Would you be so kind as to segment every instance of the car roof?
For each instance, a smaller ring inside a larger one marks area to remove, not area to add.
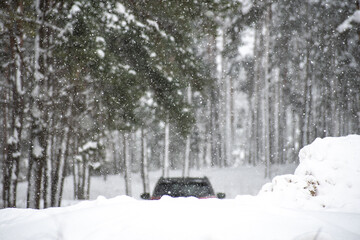
[[[197,182],[201,183],[205,182],[209,182],[208,178],[206,177],[165,177],[161,177],[158,182],[166,183],[183,182],[181,183],[192,182]]]

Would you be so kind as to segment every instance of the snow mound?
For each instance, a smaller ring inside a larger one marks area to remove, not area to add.
[[[354,212],[352,211],[360,212],[360,135],[350,135],[345,137],[329,137],[322,139],[318,138],[312,143],[301,149],[299,153],[299,159],[300,163],[295,171],[294,175],[285,175],[275,177],[272,182],[264,185],[259,193],[260,197],[269,198],[270,201],[281,202],[283,205],[291,207],[295,206],[313,209],[314,208],[339,209]]]

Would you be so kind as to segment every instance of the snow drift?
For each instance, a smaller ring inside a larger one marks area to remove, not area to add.
[[[161,199],[152,201],[138,200],[124,196],[110,199],[100,197],[96,200],[83,202],[73,206],[58,208],[50,208],[41,210],[27,209],[8,209],[0,210],[0,240],[26,240],[30,239],[43,240],[69,240],[74,239],[101,240],[141,240],[145,239],[168,240],[258,240],[268,239],[273,240],[358,240],[360,236],[360,214],[322,211],[306,211],[265,205],[261,202],[255,201],[258,197],[249,197],[243,196],[240,200],[198,199],[192,197],[186,198],[173,198],[165,196]]]
[[[268,198],[270,201],[279,203],[289,207],[301,207],[313,209],[315,208],[338,209],[342,209],[343,211],[360,212],[360,135],[350,135],[345,137],[328,137],[323,139],[317,138],[314,142],[300,150],[299,157],[300,163],[295,171],[294,175],[285,175],[276,177],[269,183],[263,186],[259,194],[260,197]]]

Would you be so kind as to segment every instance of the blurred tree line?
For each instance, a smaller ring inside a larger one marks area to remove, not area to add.
[[[255,164],[260,161],[266,164],[266,171],[265,176],[271,177],[271,163],[283,163],[295,160],[300,149],[314,140],[318,137],[341,136],[360,133],[359,109],[360,97],[360,22],[355,16],[360,14],[359,1],[282,1],[257,1],[253,3],[264,10],[254,25],[255,37],[253,58],[246,61],[243,66],[247,69],[247,80],[241,87],[246,90],[250,107],[248,114],[247,134],[248,138],[246,157],[248,161]]]
[[[61,205],[65,177],[72,175],[75,199],[88,199],[91,175],[122,174],[126,180],[126,194],[131,195],[131,173],[135,171],[142,174],[144,192],[149,192],[148,170],[163,169],[163,176],[169,176],[169,169],[183,169],[183,176],[188,176],[191,168],[233,166],[241,163],[266,164],[266,176],[270,177],[271,164],[295,161],[298,150],[318,137],[344,135],[359,132],[359,82],[360,33],[358,15],[359,4],[352,1],[310,1],[292,2],[288,0],[270,1],[240,1],[210,0],[200,1],[126,0],[122,1],[68,0],[8,0],[0,2],[0,124],[0,155],[3,207],[16,207],[16,193],[19,180],[28,182],[27,207],[36,208]],[[245,58],[239,50],[246,31],[253,35],[253,53]]]

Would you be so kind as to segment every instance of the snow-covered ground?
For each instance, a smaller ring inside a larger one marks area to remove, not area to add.
[[[264,173],[262,168],[240,167],[223,171],[211,169],[196,174],[208,175],[216,191],[226,192],[228,196],[226,200],[213,199],[179,198],[175,199],[167,197],[154,201],[140,200],[125,196],[116,196],[124,192],[122,179],[114,176],[108,177],[105,186],[102,179],[93,179],[91,197],[101,194],[109,198],[99,197],[91,201],[86,201],[67,207],[40,210],[24,209],[0,209],[0,239],[127,239],[198,239],[203,240],[214,239],[245,239],[340,240],[360,239],[360,136],[347,136],[349,137],[318,139],[300,152],[300,165],[296,168],[295,175],[289,174],[275,177],[271,183],[265,184],[257,196],[235,194],[255,194],[264,182],[262,178]],[[141,193],[140,178],[133,176],[133,192],[136,197]],[[160,173],[152,173],[152,180],[156,179]],[[285,170],[273,170],[279,174]],[[71,180],[67,179],[67,184],[71,185]],[[70,191],[64,196],[71,196]]]
[[[100,197],[94,201],[83,202],[74,206],[42,210],[20,209],[6,209],[0,211],[0,239],[4,240],[25,239],[57,239],[61,240],[74,239],[78,240],[85,239],[122,239],[126,240],[141,239],[167,240],[176,239],[198,240],[251,239],[291,239],[302,240],[325,239],[354,240],[360,238],[360,214],[337,213],[322,211],[304,211],[296,209],[287,209],[257,201],[256,197],[246,197],[235,200],[219,200],[215,199],[201,200],[193,198],[173,199],[169,197],[165,197],[157,201],[143,201],[124,196],[115,198],[107,199]]]

